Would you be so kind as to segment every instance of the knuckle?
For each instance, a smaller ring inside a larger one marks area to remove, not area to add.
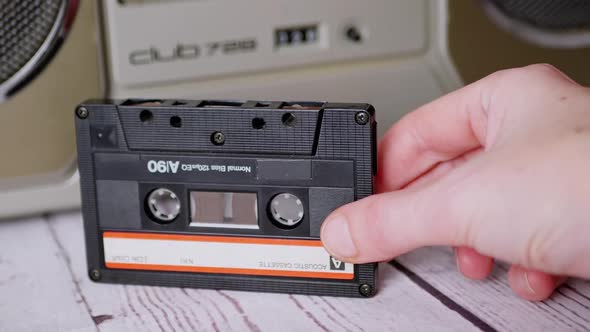
[[[561,74],[561,72],[554,66],[550,64],[546,63],[537,63],[539,64],[534,64],[524,67],[523,70],[529,73],[531,73],[541,75],[548,75],[552,76],[556,74],[562,75]]]
[[[551,64],[544,63],[540,63],[523,67],[501,70],[494,73],[488,76],[489,80],[498,85],[503,85],[507,83],[520,83],[522,84],[527,82],[534,83],[553,78],[563,77],[564,75],[561,71]]]
[[[525,242],[522,260],[522,265],[528,268],[547,268],[550,264],[550,258],[551,248],[553,241],[553,237],[542,229],[539,229],[534,232],[531,235]]]
[[[446,201],[443,207],[446,211],[439,214],[446,215],[449,220],[449,224],[452,225],[452,232],[450,235],[454,245],[477,247],[477,233],[479,221],[481,218],[481,209],[477,209],[479,205],[470,203],[470,191],[466,188],[459,188],[459,186],[452,187],[445,193]]]
[[[523,74],[527,76],[529,80],[531,80],[539,84],[542,84],[547,81],[557,81],[561,82],[568,79],[566,75],[561,70],[554,66],[550,64],[546,63],[541,63],[539,64],[535,64],[522,68]]]
[[[492,81],[502,81],[506,79],[508,77],[512,76],[517,69],[504,69],[492,73],[485,78]]]
[[[384,229],[383,220],[386,217],[383,212],[382,204],[384,204],[383,199],[378,195],[372,198],[368,203],[363,213],[364,225],[362,226],[365,231],[354,234],[356,244],[364,256],[369,256],[376,259],[385,259],[390,257],[390,249],[387,243],[389,237],[389,233],[387,229]]]
[[[376,195],[372,196],[367,205],[365,210],[363,212],[364,216],[363,217],[370,226],[371,228],[375,228],[378,220],[382,218],[381,205],[383,204],[382,200],[382,195]]]
[[[402,160],[409,158],[408,154],[413,150],[407,148],[420,143],[415,140],[414,134],[415,130],[408,130],[408,128],[414,128],[410,126],[402,126],[398,125],[393,127],[387,134],[386,138],[380,143],[380,148],[387,148],[389,153],[396,153],[396,156]],[[407,121],[407,119],[404,119],[400,121]]]
[[[370,256],[379,260],[384,260],[389,259],[413,249],[419,246],[424,233],[416,229],[424,222],[415,211],[416,207],[414,199],[407,199],[396,193],[375,195],[366,206],[363,217],[365,220],[364,228],[358,235],[358,243],[362,242],[362,246],[363,255]],[[412,225],[404,225],[404,223],[412,223]]]
[[[387,218],[391,218],[386,211],[387,202],[385,195],[376,195],[369,203],[365,212],[366,228],[369,233],[366,239],[367,243],[366,244],[371,247],[375,254],[380,257],[390,257],[392,249],[389,243],[390,243],[392,234],[395,230],[388,229],[384,225]]]
[[[576,275],[574,271],[581,265],[582,258],[575,251],[577,239],[580,239],[580,234],[586,234],[576,227],[553,227],[559,224],[554,219],[535,229],[525,241],[520,264],[526,267],[547,271],[559,275],[569,274],[570,275]],[[586,256],[588,251],[584,250],[580,252]]]

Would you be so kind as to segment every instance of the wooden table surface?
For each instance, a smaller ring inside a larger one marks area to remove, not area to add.
[[[96,284],[87,279],[81,217],[78,212],[21,220],[0,222],[0,331],[282,331],[537,331],[590,331],[590,283],[574,279],[559,290],[553,299],[540,303],[531,303],[516,298],[507,285],[505,266],[496,268],[493,276],[484,282],[467,281],[457,273],[451,250],[441,248],[424,249],[399,258],[395,263],[380,265],[380,293],[373,299],[356,299],[204,290]]]

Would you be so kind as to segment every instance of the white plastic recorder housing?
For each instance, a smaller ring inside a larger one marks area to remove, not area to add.
[[[107,54],[109,61],[110,95],[114,97],[165,97],[300,100],[323,100],[349,102],[368,102],[376,105],[382,133],[400,116],[421,104],[459,86],[460,82],[447,53],[447,22],[446,1],[410,0],[397,1],[385,0],[358,1],[354,0],[264,0],[242,1],[220,0],[196,1],[152,1],[129,1],[122,5],[116,1],[105,1]]]
[[[311,100],[341,102],[366,102],[376,106],[380,135],[404,114],[433,99],[460,86],[461,82],[448,53],[448,0],[253,0],[247,1],[225,0],[108,0],[99,2],[95,45],[102,54],[101,69],[93,76],[104,77],[104,96],[80,96],[80,100],[90,97],[279,100]],[[72,156],[64,157],[60,172],[32,173],[10,182],[16,185],[0,187],[0,217],[39,213],[79,206],[78,176]],[[63,123],[73,124],[74,105],[64,113]],[[95,67],[95,59],[80,55],[76,63],[88,60]],[[76,86],[87,84],[85,80],[76,79]],[[67,70],[59,80],[68,80]],[[58,54],[55,60],[58,64],[63,54]],[[66,142],[74,142],[73,134]],[[83,9],[91,5],[84,2]]]

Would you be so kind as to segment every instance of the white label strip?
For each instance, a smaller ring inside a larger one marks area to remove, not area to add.
[[[106,268],[211,273],[279,276],[333,279],[354,279],[354,266],[337,260],[331,257],[318,241],[242,238],[130,233],[118,233],[106,232],[103,237]]]

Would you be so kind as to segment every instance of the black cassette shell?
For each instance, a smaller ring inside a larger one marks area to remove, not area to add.
[[[199,237],[253,239],[273,241],[301,241],[318,242],[321,224],[326,216],[341,205],[373,194],[373,177],[376,172],[376,125],[374,108],[367,104],[299,102],[182,100],[90,100],[79,105],[76,111],[77,144],[88,267],[92,280],[101,282],[307,294],[332,296],[365,297],[376,294],[376,264],[353,265],[349,279],[333,279],[327,274],[275,275],[207,272],[171,271],[107,267],[105,256],[106,234],[141,234],[145,237],[160,233],[170,237]],[[256,196],[258,225],[254,227],[204,223],[204,227],[193,221],[199,218],[194,210],[193,192],[250,193]],[[170,224],[154,223],[143,199],[160,187],[175,193],[183,204],[177,217]],[[304,211],[295,228],[278,228],[267,208],[270,201],[279,194],[290,194],[301,200]],[[326,262],[330,269],[337,269],[341,264],[334,264]],[[84,110],[85,117],[79,117],[80,109]]]

